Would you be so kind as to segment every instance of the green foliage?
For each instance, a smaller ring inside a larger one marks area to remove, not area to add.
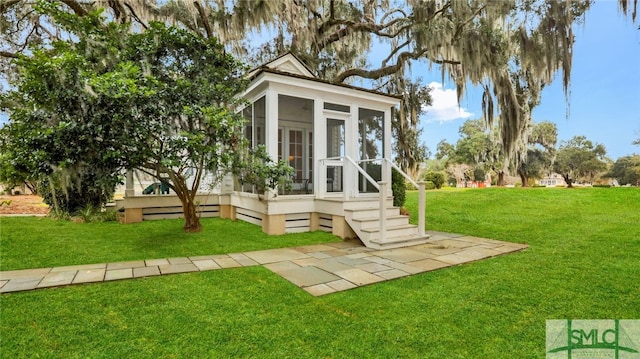
[[[606,171],[607,167],[605,160],[606,151],[604,146],[600,144],[594,144],[583,136],[575,136],[570,140],[562,143],[558,150],[556,159],[553,166],[554,171],[562,175],[570,188],[576,180],[584,179],[592,182],[598,174]]]
[[[118,220],[118,212],[113,209],[105,209],[87,205],[87,206],[75,212],[73,216],[68,218],[75,221],[83,223],[106,222],[114,222]]]
[[[640,155],[634,154],[635,155],[625,156],[621,157],[616,160],[607,176],[611,177],[616,179],[620,185],[627,185],[625,184],[637,185],[640,180]]]
[[[397,207],[403,207],[405,203],[406,199],[406,191],[407,187],[406,182],[404,177],[401,173],[394,169],[392,169],[392,182],[391,186],[393,197],[393,205]]]
[[[72,214],[82,210],[87,207],[102,208],[113,197],[114,189],[113,185],[104,186],[104,178],[99,178],[100,174],[89,168],[84,170],[70,183],[62,183],[67,179],[56,173],[44,178],[38,185],[38,193],[43,197],[43,201],[56,211]]]
[[[481,168],[476,168],[474,171],[474,180],[478,182],[482,182],[485,181],[486,177],[486,175],[485,171]]]
[[[442,187],[446,181],[446,176],[444,172],[437,171],[429,171],[431,172],[427,172],[424,176],[424,180],[432,183],[433,186],[437,189],[443,188]]]
[[[433,190],[437,188],[434,182],[430,181],[425,181],[425,189],[428,190]]]
[[[248,155],[241,165],[235,169],[236,174],[242,184],[247,184],[254,185],[258,193],[262,194],[268,189],[276,189],[283,185],[286,189],[291,183],[291,179],[294,169],[283,160],[273,161],[268,155],[264,146],[261,145],[248,150]]]
[[[51,47],[31,49],[33,56],[21,56],[15,63],[21,74],[12,85],[16,89],[2,94],[2,107],[11,114],[7,136],[12,160],[39,178],[48,177],[54,188],[66,195],[70,213],[89,205],[100,208],[119,182],[124,169],[138,168],[154,176],[175,191],[185,206],[185,229],[198,231],[199,225],[193,201],[204,173],[221,174],[239,164],[238,155],[246,144],[241,135],[242,116],[229,110],[240,102],[234,96],[246,87],[246,80],[242,78],[243,66],[228,54],[215,38],[204,38],[194,33],[159,23],[151,23],[144,32],[128,33],[128,26],[106,21],[99,10],[82,17],[62,11],[60,3],[43,1],[37,7],[38,11],[50,15],[68,36],[68,40],[54,42]]]

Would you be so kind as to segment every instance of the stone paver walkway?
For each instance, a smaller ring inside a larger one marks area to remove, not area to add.
[[[430,231],[431,239],[429,243],[410,247],[385,250],[376,250],[364,247],[359,241],[350,241],[277,249],[217,255],[169,258],[146,260],[9,271],[0,271],[0,293],[23,291],[77,284],[137,278],[162,275],[261,265],[286,279],[314,296],[319,296],[384,281],[456,265],[513,252],[525,249],[527,245],[448,233]]]

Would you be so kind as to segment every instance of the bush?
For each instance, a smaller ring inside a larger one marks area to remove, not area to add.
[[[446,176],[443,172],[429,171],[431,172],[427,172],[424,176],[424,180],[428,182],[431,182],[434,187],[434,188],[441,189],[446,180]]]
[[[393,204],[396,207],[403,207],[406,199],[406,183],[403,175],[394,169],[392,171],[392,182]]]
[[[108,199],[113,197],[115,189],[115,184],[110,184],[106,185],[90,171],[80,175],[80,181],[68,185],[65,190],[63,185],[54,181],[53,187],[50,178],[46,178],[41,181],[38,186],[38,191],[44,202],[50,206],[53,210],[74,214],[85,209],[89,206],[96,208],[100,208],[107,203]]]
[[[427,190],[431,190],[436,189],[436,185],[431,181],[426,181],[425,185],[425,189]]]

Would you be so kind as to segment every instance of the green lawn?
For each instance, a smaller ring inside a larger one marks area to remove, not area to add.
[[[315,298],[260,266],[76,286],[0,295],[1,357],[93,358],[108,357],[156,358],[227,357],[317,358],[322,357],[349,358],[373,357],[388,358],[544,358],[545,320],[571,318],[640,318],[640,188],[597,188],[589,189],[495,189],[428,192],[428,228],[530,244],[530,248],[521,252]],[[32,252],[12,242],[32,236],[45,223],[71,235],[70,225],[29,220],[11,225],[12,220],[2,219],[1,262],[14,258],[10,251]],[[171,222],[160,232],[178,242],[202,241],[189,247],[197,251],[211,244],[206,240],[179,234],[179,222]],[[150,253],[153,242],[138,246],[124,245],[141,258],[166,256],[162,250]],[[225,222],[217,238],[234,241],[241,225]],[[412,214],[416,214],[416,193],[408,194],[408,206]],[[108,232],[91,232],[99,238],[117,230],[115,223]],[[176,255],[183,255],[188,248],[175,245]],[[229,251],[246,250],[246,242],[239,248],[230,243]],[[217,220],[207,221],[204,228],[217,226]],[[50,240],[51,233],[39,234],[43,241]],[[329,241],[326,237],[313,238],[307,241]],[[49,247],[39,244],[34,254]],[[169,246],[167,237],[160,246]],[[55,255],[65,257],[62,249]],[[120,252],[104,250],[114,255]]]
[[[186,233],[182,230],[183,220],[151,221],[126,225],[115,222],[91,223],[87,224],[53,220],[49,218],[12,217],[1,217],[0,222],[0,270],[7,270],[109,262],[238,252],[286,247],[336,241],[341,239],[324,232],[305,233],[293,235],[271,236],[264,234],[259,226],[240,221],[234,223],[230,220],[206,218],[202,219],[203,231],[199,233]]]

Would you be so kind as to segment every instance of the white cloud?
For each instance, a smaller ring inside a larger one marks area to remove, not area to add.
[[[428,122],[439,122],[441,123],[458,119],[465,119],[473,116],[474,114],[469,112],[464,108],[459,106],[455,89],[443,89],[442,84],[438,82],[431,82],[428,86],[432,88],[431,94],[433,106],[425,106],[426,113],[425,116]]]

